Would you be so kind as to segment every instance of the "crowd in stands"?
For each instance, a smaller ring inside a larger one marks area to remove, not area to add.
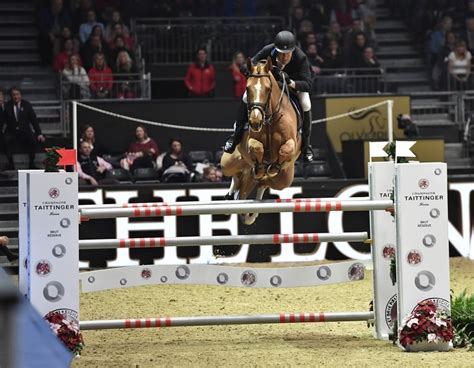
[[[410,31],[414,34],[416,42],[420,50],[426,49],[426,57],[432,68],[432,84],[434,89],[443,90],[459,90],[472,89],[471,65],[474,48],[474,0],[457,1],[453,0],[438,0],[434,1],[420,0],[403,0],[401,1],[390,1],[393,13],[397,15],[401,15],[407,20]]]
[[[102,98],[133,98],[140,94],[137,64],[134,53],[134,40],[130,33],[128,25],[123,20],[119,5],[126,2],[114,1],[100,1],[82,0],[78,1],[50,0],[45,3],[39,12],[38,19],[40,50],[41,57],[43,64],[49,65],[62,76],[62,89],[63,97],[67,99]]]
[[[146,127],[141,125],[136,127],[134,136],[132,137],[127,151],[118,155],[111,155],[107,153],[104,147],[96,137],[93,126],[85,125],[83,129],[79,144],[77,171],[82,185],[98,185],[115,184],[125,178],[131,181],[143,178],[170,183],[175,182],[219,182],[223,180],[222,173],[217,167],[218,157],[216,157],[216,165],[208,160],[195,161],[185,150],[181,138],[171,138],[167,152],[162,152],[154,139],[148,135]]]
[[[291,29],[298,39],[299,47],[305,52],[308,57],[315,80],[315,93],[325,89],[324,83],[335,83],[331,76],[340,77],[342,73],[350,73],[361,76],[378,75],[382,73],[375,51],[377,44],[374,29],[376,20],[375,13],[376,2],[372,0],[346,0],[330,1],[318,0],[314,1],[292,0],[290,9]],[[215,89],[215,68],[209,63],[206,49],[197,49],[195,61],[189,65],[185,78],[185,84],[190,96],[197,97],[212,97]],[[236,51],[230,69],[234,83],[234,95],[238,97],[242,96],[245,90],[245,78],[239,71],[240,66],[245,62],[246,56],[240,51]],[[378,92],[378,86],[368,82],[363,86],[364,92]]]

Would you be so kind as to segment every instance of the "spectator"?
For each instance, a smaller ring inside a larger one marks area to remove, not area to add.
[[[456,45],[455,50],[449,54],[448,59],[448,69],[450,77],[451,84],[450,89],[463,90],[467,90],[471,69],[471,61],[472,57],[471,53],[467,49],[465,41],[459,41]]]
[[[442,88],[447,88],[447,82],[448,66],[447,68],[449,54],[454,51],[457,42],[457,38],[455,33],[449,30],[446,34],[446,38],[443,49],[439,54],[436,63],[433,68],[432,73],[433,85],[434,89],[438,90]]]
[[[105,152],[105,150],[103,147],[100,143],[96,141],[95,132],[95,131],[92,125],[86,124],[83,129],[83,132],[80,139],[80,143],[85,142],[89,143],[93,155],[99,156],[103,156]]]
[[[241,98],[246,90],[247,80],[245,76],[241,73],[240,68],[244,65],[245,61],[245,55],[239,51],[234,54],[233,61],[230,67],[231,72],[234,83],[234,97]]]
[[[209,166],[203,169],[203,171],[202,182],[221,182],[222,180],[222,175],[219,175],[219,171],[216,167],[212,166]]]
[[[120,162],[122,167],[127,170],[133,171],[138,168],[153,168],[155,164],[154,163],[160,152],[158,146],[154,140],[148,136],[146,129],[142,126],[137,126],[135,133],[135,140],[130,144],[125,158]]]
[[[334,22],[331,22],[327,33],[325,36],[323,43],[324,47],[327,48],[329,44],[332,40],[336,41],[339,46],[342,45],[343,40],[343,36],[340,25],[336,21],[332,21]]]
[[[355,36],[353,41],[348,49],[348,53],[346,57],[346,66],[353,68],[358,68],[363,62],[363,56],[364,50],[367,46],[367,40],[365,34],[362,32],[358,32]]]
[[[170,140],[169,150],[166,154],[163,159],[163,164],[162,168],[163,172],[163,182],[186,182],[190,181],[191,175],[193,171],[192,161],[190,157],[184,152],[182,141],[178,138],[174,138]]]
[[[317,37],[315,33],[313,32],[311,32],[307,34],[304,40],[301,44],[303,50],[306,50],[310,44],[317,44]]]
[[[380,89],[379,86],[379,78],[374,76],[381,75],[382,71],[381,70],[380,65],[375,55],[374,51],[372,47],[365,47],[362,58],[359,67],[364,69],[358,73],[362,77],[354,79],[354,86],[356,92],[369,93],[378,93]]]
[[[42,60],[45,64],[51,64],[55,52],[59,52],[61,29],[66,26],[71,26],[72,21],[70,15],[63,5],[63,0],[51,0],[51,5],[41,10],[39,17],[39,47]]]
[[[129,54],[126,50],[121,50],[118,54],[116,62],[116,69],[114,74],[116,81],[116,97],[120,99],[131,98],[137,97],[139,94],[138,71],[133,62]]]
[[[311,44],[306,48],[306,53],[313,74],[319,75],[321,72],[321,68],[324,63],[324,60],[318,54],[317,45],[315,44]]]
[[[91,97],[89,87],[90,87],[90,83],[88,75],[84,68],[80,64],[80,59],[78,55],[70,55],[69,60],[67,65],[62,72],[63,80],[63,94],[64,98],[69,99],[87,99]]]
[[[114,44],[111,50],[111,54],[110,58],[112,61],[116,61],[119,53],[122,51],[127,51],[132,60],[135,60],[135,56],[132,50],[128,49],[128,48],[122,36],[117,36],[114,41]]]
[[[298,33],[299,27],[300,27],[300,23],[305,19],[304,9],[300,6],[298,6],[293,8],[292,21],[292,26],[295,34]]]
[[[45,140],[37,120],[36,115],[30,103],[22,98],[21,90],[15,86],[10,89],[10,101],[5,104],[6,120],[6,128],[5,132],[6,150],[8,162],[8,170],[15,170],[13,159],[13,149],[19,144],[24,145],[28,152],[29,156],[29,169],[36,169],[34,162],[35,157],[35,153],[39,143],[43,143]],[[33,127],[34,131],[32,131],[31,126]]]
[[[105,184],[111,181],[105,179],[107,170],[108,171],[114,170],[113,169],[112,165],[99,156],[94,153],[89,143],[85,141],[81,141],[79,149],[77,170],[78,176],[80,180],[80,184],[85,183],[95,186],[100,185],[98,183]]]
[[[330,15],[330,21],[332,22],[336,21],[340,25],[343,30],[348,28],[352,25],[353,19],[357,16],[351,4],[351,0],[337,0],[335,5]]]
[[[322,66],[323,70],[326,69],[336,69],[344,67],[344,59],[343,54],[340,49],[338,42],[334,39],[328,43],[328,49],[324,51],[322,57],[324,61]]]
[[[63,46],[66,40],[71,39],[73,42],[73,47],[74,53],[79,53],[79,52],[81,45],[79,40],[75,37],[73,35],[70,27],[66,26],[65,25],[62,29],[59,44]]]
[[[8,261],[11,262],[18,260],[18,255],[14,253],[11,252],[8,247],[9,242],[9,238],[6,236],[0,236],[0,253],[7,257]]]
[[[6,153],[4,134],[4,126],[6,123],[6,115],[4,97],[3,90],[0,89],[0,153]],[[2,168],[0,168],[0,178],[5,178],[9,176],[4,172]]]
[[[72,13],[73,23],[73,28],[72,26],[73,33],[77,33],[79,30],[82,23],[86,22],[87,16],[89,10],[94,10],[93,4],[92,0],[79,0],[79,2],[75,1],[72,2],[73,9]]]
[[[344,37],[343,46],[344,44],[344,51],[346,55],[349,55],[351,50],[349,50],[353,47],[355,40],[355,38],[361,33],[363,33],[365,37],[367,46],[370,42],[367,34],[364,30],[363,22],[359,19],[358,18],[353,20],[351,27],[346,33]]]
[[[113,86],[113,74],[111,68],[107,66],[105,59],[105,55],[99,52],[95,54],[94,59],[94,63],[93,67],[89,70],[88,75],[90,82],[90,89],[93,97],[101,99],[110,98]]]
[[[122,37],[125,43],[125,45],[127,49],[132,50],[134,46],[134,42],[133,39],[124,32],[123,24],[117,22],[114,26],[112,33],[112,37],[109,41],[108,39],[108,44],[110,49],[114,48],[115,40],[116,37]]]
[[[80,57],[74,50],[74,44],[72,39],[66,39],[63,46],[63,51],[57,54],[55,58],[54,57],[53,68],[54,70],[59,73],[63,71],[69,62],[70,56],[74,55],[75,56],[77,57],[79,61],[79,65],[83,66],[82,65],[82,62]]]
[[[441,51],[444,45],[444,41],[446,36],[446,32],[450,31],[452,27],[452,18],[448,16],[444,16],[440,24],[439,29],[435,31],[431,34],[430,40],[430,44],[431,60],[432,66],[436,62],[438,55]]]
[[[470,17],[466,19],[465,24],[466,28],[464,32],[462,33],[461,37],[466,43],[468,49],[471,53],[474,52],[474,17]],[[474,7],[474,1],[472,4],[473,4]]]
[[[80,40],[82,44],[85,44],[86,42],[89,38],[95,26],[99,26],[101,29],[103,35],[105,32],[104,27],[102,23],[97,22],[96,18],[96,14],[94,10],[90,9],[87,11],[87,15],[86,22],[81,24],[79,30],[79,34]]]
[[[372,69],[377,70],[377,74],[380,74],[380,65],[375,55],[374,51],[372,47],[365,47],[363,53],[363,55],[360,61],[359,67],[361,68],[368,69]]]
[[[82,55],[82,61],[84,66],[86,70],[90,70],[92,68],[94,60],[94,56],[98,53],[103,53],[105,58],[108,54],[108,50],[105,44],[98,35],[91,35],[86,45],[83,47],[81,57]]]
[[[306,39],[306,36],[311,33],[314,33],[314,28],[313,24],[310,20],[306,19],[304,19],[300,24],[299,28],[298,29],[298,40],[302,40]]]
[[[89,37],[94,36],[99,36],[100,40],[103,42],[105,42],[105,37],[103,28],[98,24],[94,26],[93,27],[91,32],[89,36]]]
[[[128,28],[124,23],[118,10],[114,10],[112,14],[112,19],[107,26],[105,30],[105,35],[107,42],[113,42],[116,36],[114,28],[115,28],[115,25],[120,24],[122,27],[122,35],[125,36],[130,37],[130,33]]]
[[[188,68],[185,78],[185,84],[189,92],[190,96],[197,97],[211,97],[214,95],[215,85],[215,71],[214,66],[209,63],[207,59],[207,51],[203,48],[199,48],[196,53],[196,60]]]

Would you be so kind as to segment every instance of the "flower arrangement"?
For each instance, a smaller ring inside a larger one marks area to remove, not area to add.
[[[451,318],[443,311],[438,311],[436,305],[431,301],[427,300],[417,304],[417,305],[413,312],[406,317],[399,328],[399,342],[402,347],[407,348],[407,346],[425,341],[429,343],[434,343],[449,342],[453,340],[454,334],[453,326]]]
[[[57,152],[59,148],[55,146],[51,148],[46,150],[46,155],[43,163],[45,168],[45,172],[59,172],[59,168],[57,166],[58,163],[61,158],[61,155]]]
[[[61,313],[52,313],[44,318],[49,322],[50,327],[52,330],[64,344],[67,348],[75,354],[79,355],[82,350],[84,346],[84,341],[81,333],[80,333],[78,324],[72,321],[68,321]]]

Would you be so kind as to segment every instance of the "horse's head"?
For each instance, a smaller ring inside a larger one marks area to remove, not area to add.
[[[260,61],[257,65],[253,65],[250,59],[247,60],[247,65],[250,72],[247,82],[247,94],[248,118],[250,129],[255,132],[260,132],[269,112],[273,78],[270,72],[272,68],[272,62],[269,56],[266,61]]]

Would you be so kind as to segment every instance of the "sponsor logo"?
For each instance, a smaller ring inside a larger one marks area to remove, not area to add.
[[[62,309],[58,309],[50,311],[44,318],[46,319],[52,315],[55,314],[61,314],[65,320],[78,324],[79,320],[78,318],[79,316],[78,312],[71,309],[67,309],[66,308]]]
[[[427,189],[429,186],[429,180],[425,178],[423,178],[419,180],[418,185],[421,189]]]
[[[55,199],[59,197],[60,195],[60,190],[58,188],[54,187],[49,189],[48,193],[50,197],[50,198]]]
[[[392,330],[394,325],[394,321],[396,321],[397,317],[397,294],[394,294],[389,300],[386,305],[385,312],[385,320],[388,327]]]

